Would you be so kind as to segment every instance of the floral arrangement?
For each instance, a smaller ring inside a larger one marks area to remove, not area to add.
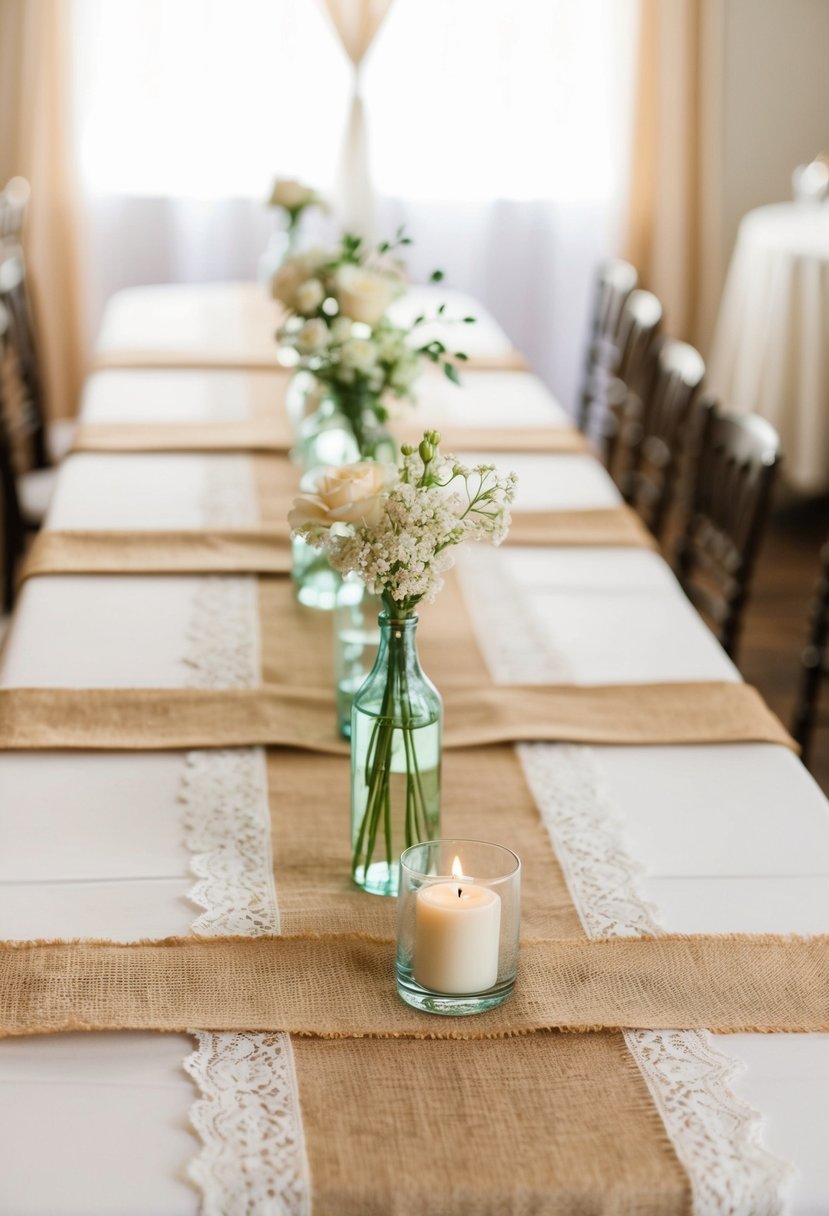
[[[267,204],[284,212],[287,220],[287,227],[290,239],[294,236],[304,211],[315,206],[327,211],[327,202],[312,188],[307,186],[295,179],[276,178]]]
[[[395,252],[412,241],[400,229],[394,240],[370,249],[359,237],[345,234],[336,250],[314,248],[288,257],[272,281],[273,296],[286,307],[289,317],[276,333],[279,344],[296,352],[299,366],[311,372],[333,395],[352,430],[362,456],[374,455],[373,431],[388,420],[387,398],[413,399],[413,386],[425,359],[440,365],[452,382],[459,383],[457,364],[467,358],[462,351],[449,351],[437,337],[417,344],[417,331],[428,321],[425,315],[418,316],[408,328],[391,322],[386,312],[406,288],[405,271]],[[440,282],[443,273],[435,270],[430,282]],[[445,306],[437,308],[437,318],[444,318]],[[463,317],[463,323],[474,323],[474,317]]]
[[[352,711],[352,880],[377,894],[395,894],[397,887],[397,859],[402,848],[439,834],[441,705],[439,695],[420,669],[414,648],[415,607],[436,597],[459,544],[470,540],[499,544],[507,534],[516,486],[516,474],[501,475],[491,464],[467,467],[439,452],[439,433],[427,432],[418,448],[404,446],[399,468],[368,462],[326,469],[318,476],[315,493],[296,498],[288,518],[293,534],[324,550],[332,567],[343,575],[354,573],[383,601],[386,636],[374,668],[355,699]]]
[[[318,477],[316,492],[296,498],[288,517],[293,534],[324,550],[333,569],[344,575],[356,573],[371,593],[380,596],[392,619],[409,617],[421,601],[432,602],[443,585],[442,575],[454,562],[456,546],[469,540],[500,544],[508,532],[517,479],[515,474],[500,475],[493,465],[463,466],[452,455],[440,455],[438,432],[427,432],[418,447],[404,446],[399,468],[370,461],[326,469]]]

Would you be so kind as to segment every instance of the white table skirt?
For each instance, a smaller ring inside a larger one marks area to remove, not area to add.
[[[756,412],[769,420],[779,432],[786,457],[781,472],[788,485],[807,493],[820,493],[829,488],[829,206],[790,203],[753,210],[742,221],[725,288],[708,366],[708,387],[722,399],[725,408],[743,413]]]
[[[794,756],[779,747],[594,748],[609,797],[626,825],[631,851],[644,866],[642,889],[658,906],[661,924],[676,931],[829,932],[829,817],[825,798]],[[0,1181],[0,1212],[194,1216],[199,1199],[182,1177],[198,1146],[186,1123],[194,1092],[180,1065],[191,1044],[187,1037],[113,1034],[4,1042],[0,1056],[0,1139],[7,1149]],[[183,898],[190,883],[176,794],[185,758],[178,754],[118,756],[0,755],[0,923],[5,937],[90,935],[126,939],[186,932],[196,913]],[[517,584],[539,639],[551,639],[576,680],[731,679],[736,674],[655,554],[632,550],[504,550],[490,557]],[[0,662],[0,684],[181,686],[188,677],[184,661],[190,615],[203,578],[64,578],[28,582]],[[790,1211],[806,1215],[829,1207],[829,1161],[825,1149],[829,1120],[829,1035],[729,1037],[720,1043],[747,1064],[733,1088],[764,1112],[766,1146],[796,1164]],[[245,456],[76,456],[65,467],[47,526],[197,527],[200,502],[219,466],[244,483],[250,472]],[[499,457],[499,464],[520,467],[523,506],[607,505],[617,500],[616,490],[598,467],[577,457]],[[99,405],[86,415],[103,421],[108,412]]]

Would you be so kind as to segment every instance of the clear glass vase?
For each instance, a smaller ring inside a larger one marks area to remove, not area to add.
[[[331,394],[326,392],[322,396],[316,409],[301,420],[299,425],[297,443],[291,455],[307,472],[324,466],[349,464],[358,461],[362,456],[348,419],[339,409],[337,401]]]
[[[379,615],[382,610],[382,603],[379,597],[369,593],[358,576],[351,574],[343,579],[333,614],[334,668],[337,721],[340,734],[348,740],[351,736],[351,719],[353,700],[374,666],[380,643]]]
[[[384,611],[380,616],[380,645],[373,669],[355,697],[352,708],[351,751],[352,879],[368,893],[395,896],[398,890],[400,853],[413,844],[437,838],[440,828],[442,705],[440,695],[421,669],[416,648],[417,616],[395,619]]]

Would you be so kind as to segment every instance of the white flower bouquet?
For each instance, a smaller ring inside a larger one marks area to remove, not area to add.
[[[515,474],[502,475],[491,465],[467,467],[439,452],[439,434],[428,431],[418,448],[404,447],[399,468],[368,462],[324,470],[318,477],[315,492],[296,498],[288,518],[294,535],[325,551],[332,567],[343,575],[357,573],[371,592],[382,597],[381,644],[373,670],[353,701],[351,732],[352,760],[352,877],[357,884],[374,893],[396,894],[398,854],[407,846],[438,835],[440,800],[440,750],[442,712],[439,694],[420,668],[415,647],[416,605],[433,600],[443,584],[443,574],[453,563],[458,545],[470,540],[500,544],[507,534],[516,485]]]
[[[416,317],[408,328],[394,324],[386,314],[390,306],[406,290],[406,277],[401,263],[394,255],[398,248],[411,243],[401,229],[393,242],[384,242],[375,249],[367,248],[361,238],[345,234],[338,250],[311,249],[287,258],[273,279],[272,295],[284,305],[289,315],[276,334],[281,347],[293,350],[302,369],[309,371],[334,397],[351,430],[362,456],[375,455],[377,431],[388,421],[388,398],[413,400],[413,386],[425,359],[442,366],[444,372],[454,383],[459,383],[457,364],[466,358],[462,351],[449,351],[437,337],[418,344],[417,331],[428,321],[425,315]],[[436,270],[430,280],[438,283],[444,276]],[[445,305],[437,308],[437,317],[444,317]],[[474,317],[463,317],[463,323],[474,323]]]

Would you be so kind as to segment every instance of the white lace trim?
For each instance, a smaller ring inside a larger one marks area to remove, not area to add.
[[[254,526],[260,519],[251,462],[247,456],[218,455],[211,457],[207,469],[205,487],[201,508],[202,526],[206,528],[242,528]]]
[[[572,675],[568,657],[556,649],[548,631],[543,629],[510,570],[504,555],[497,550],[472,546],[460,553],[457,568],[465,602],[477,639],[495,683],[546,683],[566,680]]]
[[[203,913],[193,922],[192,931],[200,935],[256,935],[281,931],[273,878],[264,754],[259,748],[222,751],[201,751],[189,753],[178,797],[184,806],[185,843],[192,854],[191,869],[198,880],[188,892],[188,897]]]
[[[716,1046],[706,1032],[646,1031],[627,1032],[625,1037],[691,1183],[696,1216],[779,1216],[784,1208],[782,1189],[792,1169],[761,1146],[762,1115],[737,1097],[729,1083],[741,1066]],[[637,886],[641,870],[627,849],[622,822],[603,786],[599,764],[589,748],[560,745],[522,745],[517,748],[530,787],[554,847],[579,916],[589,936],[660,934],[656,910],[644,900]],[[547,682],[572,678],[572,667],[526,605],[527,598],[508,569],[503,555],[484,550],[466,553],[460,569],[465,599],[493,679],[500,682]]]
[[[191,1122],[203,1145],[187,1174],[203,1195],[203,1216],[309,1216],[310,1184],[292,1046],[288,1034],[220,1033],[196,1031],[197,1046],[183,1065],[201,1094],[190,1109]],[[191,927],[196,934],[258,934],[279,932],[279,914],[273,878],[266,767],[263,749],[201,750],[189,753],[178,796],[184,808],[184,833],[196,882],[187,894],[202,911]],[[196,594],[186,653],[190,686],[209,688],[251,686],[259,680],[259,664],[256,580],[248,577],[211,577],[203,580]],[[257,519],[248,462],[216,462],[209,482],[204,521],[212,526],[248,526]]]
[[[187,652],[184,660],[188,670],[187,683],[188,687],[213,689],[251,686],[257,683],[260,667],[258,606],[256,579],[246,576],[209,576],[200,580],[195,593],[191,618],[187,634]]]
[[[293,1051],[289,1035],[283,1034],[196,1032],[197,1047],[183,1065],[203,1096],[191,1106],[190,1118],[205,1147],[189,1168],[189,1177],[203,1191],[203,1216],[309,1216],[310,1198],[302,1123],[297,1101]]]
[[[697,1216],[778,1216],[784,1209],[782,1190],[792,1167],[770,1154],[761,1144],[762,1115],[736,1096],[729,1084],[741,1066],[713,1044],[711,1036],[701,1031],[626,1031],[625,1041],[640,1069],[691,1184]],[[598,765],[589,749],[575,746],[521,745],[518,750],[530,787],[552,841],[582,923],[589,937],[661,933],[654,909],[643,900],[637,888],[638,867],[627,852],[622,826],[602,786]]]

